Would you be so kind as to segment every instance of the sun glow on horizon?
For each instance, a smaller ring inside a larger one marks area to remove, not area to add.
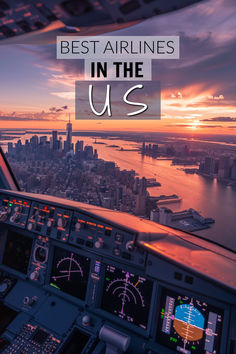
[[[194,130],[198,128],[200,128],[198,127],[202,125],[202,123],[198,120],[194,120],[194,122],[188,124],[190,125],[186,128],[191,129],[193,129]]]

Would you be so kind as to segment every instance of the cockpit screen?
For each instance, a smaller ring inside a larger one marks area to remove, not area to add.
[[[31,253],[32,245],[33,240],[29,237],[22,235],[12,231],[8,231],[3,259],[3,264],[22,273],[27,274],[27,271]]]
[[[90,259],[81,255],[75,253],[61,248],[55,247],[52,267],[50,279],[50,285],[64,292],[83,300],[85,299],[90,268]]]
[[[122,269],[113,266],[107,265],[105,274],[104,287],[102,301],[102,309],[142,328],[146,330],[147,326],[151,299],[152,294],[153,282],[144,277]]]
[[[203,354],[218,354],[220,350],[220,343],[222,330],[223,316],[223,311],[204,302],[190,296],[186,296],[163,288],[161,299],[161,304],[158,325],[157,336],[157,340],[159,343],[185,354],[190,354],[194,353]]]

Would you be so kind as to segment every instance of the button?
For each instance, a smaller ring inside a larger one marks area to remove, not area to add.
[[[54,210],[50,210],[49,217],[49,218],[53,218],[54,212]]]
[[[21,212],[22,208],[21,206],[15,206],[14,211],[17,212]]]
[[[46,235],[49,236],[51,232],[51,228],[49,226],[46,231]]]
[[[57,239],[61,239],[62,232],[63,231],[59,230],[57,232]]]
[[[77,238],[76,241],[77,244],[83,245],[85,241],[83,239],[79,238]]]
[[[105,235],[107,236],[111,236],[112,230],[109,229],[105,229]]]
[[[36,296],[31,297],[27,296],[25,296],[23,300],[23,304],[28,306],[32,306],[35,302],[36,304],[37,298]]]
[[[121,252],[119,248],[114,248],[113,250],[113,254],[117,256],[119,256]]]
[[[57,221],[57,226],[60,227],[64,227],[64,225],[63,218],[59,217]]]
[[[94,247],[98,249],[103,247],[103,241],[101,241],[97,240],[94,245],[96,246]]]
[[[189,284],[193,284],[193,277],[191,276],[186,275],[185,278],[185,282]]]
[[[53,225],[53,220],[51,220],[49,219],[47,223],[47,227],[52,227]]]
[[[115,238],[115,240],[119,242],[123,242],[124,238],[124,236],[118,233],[116,233]]]
[[[122,258],[127,259],[125,260],[130,260],[131,259],[131,255],[128,253],[127,252],[123,252],[122,254]]]
[[[178,272],[175,272],[174,274],[174,278],[177,280],[181,281],[182,279],[182,273]]]
[[[30,279],[33,280],[37,280],[39,277],[39,272],[35,271],[33,271],[30,275]]]
[[[86,241],[85,245],[88,247],[93,248],[93,242],[89,241]]]
[[[87,326],[90,324],[91,320],[91,319],[88,315],[84,315],[82,318],[82,325]]]
[[[33,228],[34,224],[30,222],[27,227],[27,228],[30,232]]]
[[[41,225],[37,224],[36,225],[36,231],[39,231],[40,233],[41,229]]]
[[[128,241],[126,244],[126,249],[130,252],[134,251],[134,247],[135,249],[133,241]]]
[[[79,222],[76,222],[75,227],[75,231],[78,232],[80,231],[81,225]]]

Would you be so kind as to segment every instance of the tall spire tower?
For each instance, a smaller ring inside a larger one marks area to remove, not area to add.
[[[66,128],[67,132],[67,136],[66,140],[67,150],[70,151],[72,147],[72,124],[70,120],[70,112],[69,115],[69,122],[67,124]]]

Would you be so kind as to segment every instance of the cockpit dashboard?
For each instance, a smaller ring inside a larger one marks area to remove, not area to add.
[[[236,303],[235,254],[206,242],[194,241],[194,236],[166,228],[152,222],[123,213],[48,196],[2,190],[0,196],[0,348],[0,353],[159,353],[236,354]],[[215,267],[215,276],[209,265],[204,263],[203,252]],[[175,252],[175,257],[170,257],[170,251]],[[228,274],[222,280],[222,273]]]

